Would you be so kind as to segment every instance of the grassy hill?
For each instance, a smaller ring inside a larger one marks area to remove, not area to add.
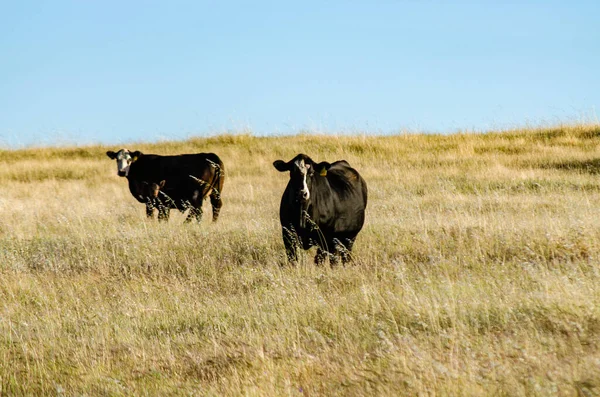
[[[592,395],[600,390],[600,126],[592,125],[482,133],[444,135],[255,137],[248,135],[226,135],[203,139],[128,146],[149,153],[216,152],[224,161],[227,173],[220,222],[211,225],[208,201],[202,224],[183,225],[184,216],[174,211],[168,224],[146,220],[144,207],[131,197],[125,180],[116,176],[116,165],[104,154],[108,147],[42,148],[0,152],[0,387],[6,394],[127,395],[137,394],[252,395]],[[312,264],[314,250],[304,255],[296,268],[286,265],[278,218],[279,201],[288,178],[271,167],[274,159],[288,160],[301,151],[317,161],[346,159],[362,174],[370,187],[366,224],[355,245],[356,263],[345,267],[318,267]]]

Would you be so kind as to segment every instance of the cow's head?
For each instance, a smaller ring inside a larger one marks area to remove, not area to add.
[[[287,162],[281,160],[277,160],[272,164],[279,172],[290,172],[290,180],[289,185],[295,197],[297,203],[300,203],[300,226],[305,227],[305,214],[310,204],[312,187],[314,177],[326,176],[326,168],[328,168],[329,163],[316,163],[309,157],[303,154],[299,154],[294,158]],[[315,176],[315,172],[318,172],[318,176]]]
[[[136,151],[132,152],[124,148],[117,152],[111,151],[106,152],[107,156],[112,159],[116,159],[118,172],[118,176],[124,177],[128,176],[129,171],[131,164],[137,160],[142,154],[140,151]]]
[[[310,199],[310,188],[309,186],[311,178],[314,172],[314,163],[307,155],[299,154],[293,159],[287,162],[287,163],[282,160],[277,160],[272,164],[279,172],[290,172],[290,184],[298,202],[307,203]]]

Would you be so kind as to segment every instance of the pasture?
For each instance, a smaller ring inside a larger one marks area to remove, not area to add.
[[[130,196],[126,180],[117,176],[115,163],[106,157],[104,146],[0,150],[0,385],[2,394],[99,395],[530,395],[585,396],[600,393],[600,126],[593,124],[475,134],[371,136],[332,136],[256,137],[240,134],[153,144],[127,145],[129,149],[160,154],[216,152],[227,168],[220,221],[211,225],[209,201],[205,201],[203,223],[183,225],[184,216],[174,211],[168,223],[146,220],[144,206]],[[288,160],[302,151],[317,161],[345,159],[362,174],[369,188],[366,223],[354,246],[355,264],[333,268],[313,265],[314,249],[302,255],[298,267],[286,266],[278,216],[279,200],[289,178],[272,167],[274,159]]]

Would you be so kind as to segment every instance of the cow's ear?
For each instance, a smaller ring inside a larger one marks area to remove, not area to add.
[[[139,158],[143,153],[139,151],[135,151],[135,152],[130,153],[132,160],[132,162],[134,162],[138,160]]]
[[[317,165],[316,164],[316,169],[319,173],[320,176],[326,176],[329,168],[330,168],[331,164],[327,162],[322,162]]]
[[[163,180],[158,184],[160,189],[162,189],[164,186],[166,182],[166,180]]]
[[[114,159],[116,158],[117,154],[116,152],[112,151],[107,151],[106,154],[109,158]]]
[[[288,171],[290,170],[289,165],[289,163],[287,163],[281,160],[277,160],[273,162],[273,165],[278,171],[283,172]]]

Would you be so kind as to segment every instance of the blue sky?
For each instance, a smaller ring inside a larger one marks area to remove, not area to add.
[[[183,138],[249,129],[257,134],[289,134],[304,130],[323,132],[391,133],[397,131],[453,132],[462,129],[481,130],[560,122],[595,121],[600,111],[600,1],[515,1],[511,2],[363,1],[248,2],[204,1],[23,1],[0,2],[0,146],[106,143],[110,144]]]

